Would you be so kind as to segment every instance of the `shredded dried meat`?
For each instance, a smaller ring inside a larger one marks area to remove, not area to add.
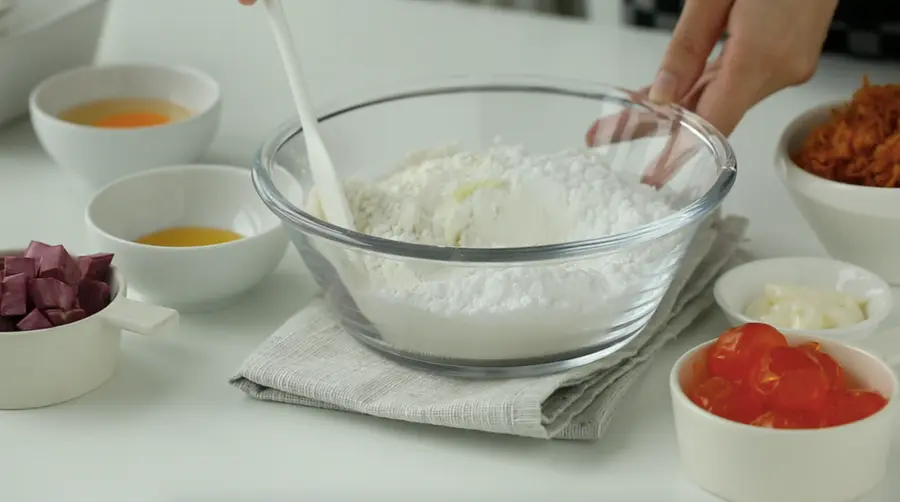
[[[856,185],[893,188],[900,187],[900,84],[873,85],[864,77],[862,87],[855,92],[850,103],[833,111],[829,121],[813,130],[806,139],[801,149],[792,159],[802,168],[815,175],[834,181]]]

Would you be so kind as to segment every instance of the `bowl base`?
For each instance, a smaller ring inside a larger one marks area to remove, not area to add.
[[[102,387],[111,380],[115,373],[117,368],[117,364],[97,374],[87,385],[81,386],[72,391],[49,394],[39,392],[33,393],[28,393],[25,398],[9,398],[6,396],[0,397],[0,410],[7,411],[36,409],[45,408],[69,402],[83,397],[94,392]]]
[[[138,291],[133,290],[129,290],[128,297],[133,300],[152,304],[158,306],[170,308],[176,310],[180,313],[204,313],[223,309],[231,306],[239,302],[244,297],[245,291],[231,296],[200,302],[181,303],[177,302],[169,302],[150,297],[142,294]]]
[[[630,343],[640,334],[640,330],[626,337],[590,350],[539,358],[499,362],[488,360],[463,360],[435,357],[404,351],[348,328],[347,332],[358,342],[387,358],[404,365],[445,376],[475,379],[502,379],[536,377],[564,372],[588,365],[616,353]]]

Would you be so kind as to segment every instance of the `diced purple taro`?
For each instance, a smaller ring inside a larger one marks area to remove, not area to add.
[[[109,253],[96,253],[98,254],[87,255],[78,257],[76,261],[79,267],[82,279],[92,279],[107,282],[111,265],[114,255]]]
[[[77,295],[79,307],[89,316],[98,312],[104,308],[109,304],[110,294],[110,288],[105,282],[89,279],[79,282]]]
[[[81,278],[81,273],[78,264],[62,245],[51,246],[40,254],[38,266],[38,277],[43,278],[55,278],[71,286],[75,286]]]
[[[29,244],[25,250],[23,254],[26,257],[33,258],[39,260],[44,253],[51,248],[51,246],[42,242],[32,240]]]
[[[22,331],[29,331],[49,328],[53,327],[52,323],[37,309],[32,309],[17,325],[18,329]]]
[[[76,300],[76,289],[73,287],[58,279],[48,277],[46,278],[36,278],[29,281],[28,286],[29,295],[35,307],[42,309],[50,309],[54,308],[67,310],[73,308]]]
[[[2,293],[0,293],[0,316],[18,316],[25,315],[28,310],[28,277],[24,274],[15,274],[3,278],[2,283]]]
[[[48,309],[43,312],[46,318],[55,326],[59,326],[75,322],[85,318],[86,314],[84,310],[80,309],[63,310],[59,309]]]
[[[3,260],[5,273],[12,275],[21,273],[26,275],[29,279],[35,277],[37,269],[36,260],[33,258],[21,256],[6,256]]]

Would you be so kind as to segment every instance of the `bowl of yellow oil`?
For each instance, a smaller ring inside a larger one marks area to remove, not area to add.
[[[48,78],[32,91],[29,102],[32,125],[43,148],[57,164],[86,183],[89,188],[96,190],[122,177],[154,167],[192,163],[205,154],[217,131],[221,112],[219,84],[200,70],[184,67],[160,65],[106,65],[76,68]]]
[[[269,275],[280,263],[287,249],[288,239],[279,219],[269,211],[255,193],[248,169],[223,165],[188,164],[147,170],[118,179],[96,193],[86,208],[85,219],[91,244],[116,255],[118,269],[129,281],[130,291],[136,298],[185,312],[205,311],[222,307],[240,299]],[[302,190],[297,182],[285,171],[278,175],[302,197]]]
[[[135,243],[153,246],[174,247],[187,247],[210,246],[238,240],[244,237],[240,234],[231,230],[219,228],[192,226],[166,228],[151,232],[136,239]]]

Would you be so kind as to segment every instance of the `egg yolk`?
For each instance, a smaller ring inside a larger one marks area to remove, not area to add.
[[[168,116],[159,113],[145,112],[132,112],[130,113],[122,113],[109,115],[97,120],[94,125],[97,127],[108,128],[132,128],[156,126],[165,124],[171,121]]]

